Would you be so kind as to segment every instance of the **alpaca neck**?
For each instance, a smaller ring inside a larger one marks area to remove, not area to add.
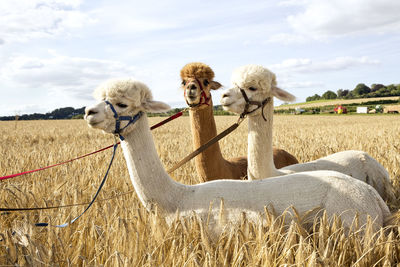
[[[266,122],[261,114],[257,115],[249,116],[248,127],[248,169],[247,171],[249,179],[259,179],[281,175],[282,173],[275,168],[273,157],[272,137],[273,117],[273,99],[264,107],[264,114],[267,120]]]
[[[147,116],[143,115],[136,123],[133,127],[135,127],[130,133],[124,134],[125,140],[121,144],[131,180],[138,196],[141,201],[146,208],[150,209],[153,204],[157,204],[159,208],[168,213],[172,213],[179,209],[179,201],[186,190],[186,186],[175,182],[168,175],[159,159],[148,124]]]
[[[217,131],[213,113],[213,108],[212,101],[210,98],[209,105],[204,105],[199,108],[189,110],[191,125],[191,130],[193,138],[193,146],[195,150],[204,144],[217,135]],[[218,178],[223,178],[221,177],[214,177],[217,173],[214,174],[213,172],[217,171],[221,168],[224,168],[225,160],[222,155],[219,144],[215,143],[200,154],[195,157],[195,162],[198,174],[203,178],[209,177]]]

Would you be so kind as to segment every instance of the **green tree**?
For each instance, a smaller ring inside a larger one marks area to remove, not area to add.
[[[337,97],[339,98],[343,98],[347,96],[348,95],[350,91],[347,89],[340,89],[338,90],[337,91]]]
[[[371,87],[371,92],[375,92],[384,87],[386,87],[382,84],[372,84]]]
[[[352,92],[353,92],[353,96],[354,95],[357,97],[362,97],[367,94],[371,92],[371,89],[363,83],[359,83],[356,87]]]
[[[389,95],[391,96],[395,96],[400,95],[399,92],[400,94],[400,90],[398,90],[398,87],[396,85],[392,84],[388,86],[387,87],[388,92],[389,90]]]
[[[337,97],[336,93],[335,93],[332,91],[329,90],[325,92],[322,96],[323,99],[336,99]]]
[[[352,91],[348,91],[350,92],[343,98],[346,99],[353,99],[356,97],[354,96]]]
[[[306,100],[307,102],[321,99],[321,96],[317,94],[314,95],[306,98]]]
[[[378,97],[390,96],[390,89],[389,91],[388,87],[383,87],[381,88],[377,91],[376,92]]]

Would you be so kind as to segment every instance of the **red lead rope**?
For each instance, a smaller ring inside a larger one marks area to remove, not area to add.
[[[173,120],[181,116],[182,116],[183,112],[182,110],[181,112],[179,112],[160,122],[155,125],[151,126],[150,129],[151,130],[152,130],[161,126],[172,120]]]
[[[0,180],[4,180],[16,177],[23,175],[40,171],[54,167],[68,163],[86,157],[103,151],[113,147],[115,145],[111,145],[104,148],[98,150],[78,157],[67,161],[48,166],[36,169],[15,174],[0,177]],[[183,111],[181,111],[158,123],[150,128],[152,130],[161,126],[172,120],[173,120],[183,115]]]
[[[67,161],[44,167],[38,169],[27,171],[20,173],[10,175],[6,176],[0,177],[0,180],[3,180],[19,176],[27,174],[36,172],[47,169],[57,166],[61,165],[77,160],[88,156],[105,150],[110,148],[114,146],[112,145],[106,147],[101,149],[94,152],[89,153],[82,156],[76,157],[78,158],[71,159]]]

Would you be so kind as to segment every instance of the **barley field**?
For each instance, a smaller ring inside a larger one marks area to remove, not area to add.
[[[282,224],[283,216],[266,214],[265,224],[259,225],[243,220],[241,224],[225,230],[215,242],[211,241],[196,217],[177,220],[169,227],[158,213],[156,207],[150,212],[144,209],[133,190],[122,153],[119,148],[107,181],[97,201],[87,213],[73,224],[65,228],[47,227],[34,227],[36,222],[47,222],[53,225],[64,223],[84,210],[85,206],[29,212],[0,212],[0,266],[397,266],[400,262],[400,223],[396,222],[376,233],[372,232],[370,225],[363,231],[345,232],[338,218],[322,218],[314,221],[312,228],[304,227],[302,216],[289,209],[285,216],[292,216],[295,220],[289,225]],[[339,151],[353,149],[366,151],[380,162],[389,171],[398,199],[400,195],[400,115],[362,116],[310,116],[276,115],[274,119],[274,146],[282,148],[293,154],[302,162],[313,160]],[[97,130],[89,129],[83,120],[66,120],[62,121],[22,121],[0,122],[0,176],[21,172],[67,160],[112,144],[113,138]],[[87,202],[91,200],[105,172],[112,153],[111,149],[92,156],[58,167],[0,182],[0,207],[42,207]],[[189,117],[182,117],[153,131],[156,147],[163,163],[167,169],[192,151]],[[245,155],[247,150],[247,121],[219,143],[226,158]],[[200,183],[193,162],[189,162],[172,174],[173,179],[186,184]],[[219,132],[231,125],[237,117],[216,117]],[[400,204],[388,203],[393,213],[399,209]],[[154,124],[163,118],[150,118],[150,125]]]

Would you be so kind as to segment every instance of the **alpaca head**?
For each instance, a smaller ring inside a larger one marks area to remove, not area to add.
[[[133,117],[140,112],[164,112],[169,110],[170,108],[167,104],[152,100],[152,95],[150,89],[142,82],[132,79],[114,79],[101,84],[94,92],[94,97],[101,102],[91,107],[87,107],[85,110],[85,119],[90,127],[100,129],[108,133],[114,133],[116,122],[111,106],[104,101],[107,101],[112,104],[112,105],[119,117],[126,116]],[[127,128],[123,129],[128,123],[128,121],[122,119],[121,124],[122,133],[126,134],[134,128],[134,124],[128,126]]]
[[[180,74],[182,81],[181,87],[184,91],[185,100],[190,107],[196,107],[208,102],[211,96],[210,90],[215,90],[221,87],[221,85],[219,82],[213,81],[214,73],[212,69],[207,65],[202,63],[195,62],[187,64],[181,69]]]
[[[239,114],[243,113],[245,111],[246,101],[243,93],[247,96],[250,101],[254,101],[260,103],[273,103],[272,99],[274,96],[285,101],[294,101],[295,97],[289,93],[277,87],[276,77],[274,73],[259,65],[251,65],[253,64],[240,67],[235,70],[232,75],[231,80],[233,87],[225,91],[222,96],[221,103],[224,110],[230,111]],[[260,115],[263,108],[260,108],[248,115]],[[257,109],[257,105],[250,104],[249,111]]]

